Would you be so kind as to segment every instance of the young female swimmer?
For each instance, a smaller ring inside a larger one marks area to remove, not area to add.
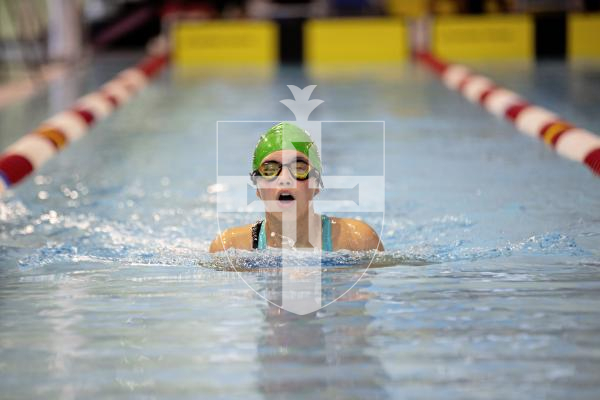
[[[217,252],[232,248],[248,250],[257,249],[290,247],[301,248],[314,248],[313,244],[320,243],[322,251],[349,250],[383,250],[383,246],[377,234],[368,224],[358,220],[347,218],[339,218],[316,214],[313,208],[312,200],[319,192],[321,185],[321,160],[316,146],[307,132],[290,123],[279,123],[262,135],[256,146],[253,157],[251,178],[257,187],[256,194],[265,204],[265,219],[253,224],[230,228],[218,235],[210,245],[210,252]],[[295,230],[295,241],[283,234]],[[321,229],[309,229],[309,225],[315,227]]]

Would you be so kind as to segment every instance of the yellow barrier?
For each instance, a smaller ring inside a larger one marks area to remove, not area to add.
[[[526,15],[497,15],[495,16],[446,16],[435,18],[433,30],[433,53],[437,56],[454,61],[514,59],[534,59],[534,24],[532,18]]]
[[[173,59],[176,65],[187,66],[253,64],[264,65],[278,63],[278,29],[274,23],[265,21],[216,21],[206,22],[190,21],[188,22],[179,22],[174,28],[172,37]]]
[[[369,18],[367,19],[348,19],[314,20],[308,21],[304,27],[304,58],[309,63],[349,63],[394,62],[405,60],[408,54],[408,46],[404,22],[400,19],[390,18]]]
[[[568,17],[567,40],[567,50],[569,58],[596,58],[600,57],[600,14],[572,14]]]

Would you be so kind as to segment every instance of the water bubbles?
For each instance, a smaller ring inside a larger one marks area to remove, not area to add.
[[[325,271],[360,271],[370,265],[370,268],[379,268],[402,265],[418,266],[430,264],[425,260],[408,256],[399,252],[392,253],[388,252],[383,253],[371,251],[351,251],[344,250],[333,252],[295,251],[286,253],[285,258],[286,266],[322,265]],[[280,250],[269,248],[259,252],[234,249],[229,249],[225,252],[201,256],[198,264],[203,267],[217,270],[236,271],[261,271],[267,269],[278,269],[282,267],[283,258]]]
[[[34,179],[34,183],[37,185],[49,185],[51,182],[52,184],[52,177],[48,176],[41,175],[37,175]]]
[[[65,185],[61,185],[60,190],[61,188],[61,191],[66,198],[72,200],[77,200],[79,197],[79,193],[75,190],[70,189],[69,187]]]
[[[16,221],[28,215],[29,211],[21,202],[8,202],[0,201],[0,221],[5,222],[11,222]]]
[[[41,190],[43,191],[39,191],[37,196],[39,200],[47,200],[49,197],[49,195],[47,191]]]
[[[54,210],[50,210],[49,212],[44,214],[40,216],[40,221],[45,222],[47,222],[51,224],[57,224],[60,220],[58,213]]]

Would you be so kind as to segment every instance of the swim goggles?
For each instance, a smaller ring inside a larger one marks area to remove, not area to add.
[[[254,171],[250,174],[252,181],[256,184],[257,176],[268,181],[273,181],[280,175],[284,167],[288,168],[289,172],[296,180],[301,181],[307,180],[311,177],[314,177],[318,179],[319,184],[322,184],[320,175],[318,171],[312,168],[310,164],[303,160],[299,159],[286,164],[284,164],[273,160],[264,162]]]

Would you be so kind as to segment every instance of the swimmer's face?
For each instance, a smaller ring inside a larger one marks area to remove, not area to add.
[[[281,213],[296,210],[298,216],[305,215],[309,209],[310,202],[319,191],[317,181],[312,175],[309,179],[303,180],[296,180],[287,165],[298,163],[303,163],[310,164],[307,156],[300,152],[293,150],[280,150],[269,155],[262,161],[262,165],[270,161],[274,161],[284,165],[278,176],[271,180],[267,180],[259,177],[256,181],[257,187],[257,196],[264,201],[267,212]]]

